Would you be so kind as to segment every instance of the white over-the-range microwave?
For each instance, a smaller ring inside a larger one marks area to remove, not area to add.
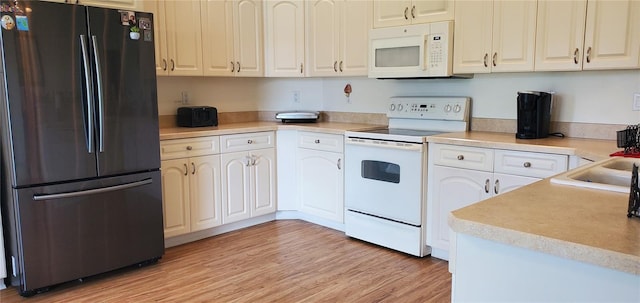
[[[453,76],[453,20],[441,22],[374,29],[370,30],[369,47],[369,65],[368,78],[416,78],[449,77]]]

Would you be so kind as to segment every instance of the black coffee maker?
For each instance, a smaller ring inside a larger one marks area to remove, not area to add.
[[[546,138],[549,134],[549,130],[551,115],[552,93],[533,91],[526,91],[524,92],[518,92],[517,103],[517,129],[516,138],[524,139]]]

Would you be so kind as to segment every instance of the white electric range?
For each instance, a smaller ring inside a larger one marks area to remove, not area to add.
[[[391,97],[388,111],[389,127],[374,130],[345,133],[345,232],[348,236],[421,257],[431,254],[431,250],[426,244],[427,151],[427,137],[444,132],[466,131],[469,127],[470,98],[464,97]]]

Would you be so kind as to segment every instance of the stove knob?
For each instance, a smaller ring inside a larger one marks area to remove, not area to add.
[[[452,108],[451,109],[451,105],[447,104],[444,109],[445,112],[450,112]]]
[[[395,104],[391,104],[390,107],[390,111],[395,111],[396,107]]]
[[[453,109],[453,110],[455,113],[459,113],[461,110],[461,106],[458,104],[456,104]]]
[[[403,109],[403,105],[402,104],[398,104],[398,111],[402,111]]]

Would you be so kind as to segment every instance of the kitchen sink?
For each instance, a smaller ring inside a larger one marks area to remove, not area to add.
[[[640,166],[640,159],[632,158],[626,158],[614,157],[577,168],[556,176],[551,179],[551,183],[568,185],[587,188],[611,191],[623,193],[629,193],[630,189],[631,175],[632,168],[634,163]]]

